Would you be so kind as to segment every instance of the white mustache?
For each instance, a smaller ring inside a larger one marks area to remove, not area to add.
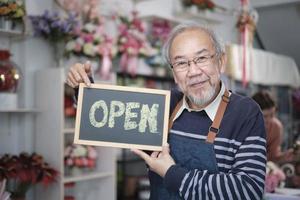
[[[198,78],[200,77],[195,77],[193,78],[189,80],[188,80],[187,84],[188,86],[196,84],[207,81],[209,79]]]

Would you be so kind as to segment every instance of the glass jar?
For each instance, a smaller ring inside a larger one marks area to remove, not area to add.
[[[18,106],[17,97],[17,93],[20,83],[20,77],[21,77],[19,68],[18,67],[15,63],[10,60],[10,52],[7,50],[0,50],[0,109],[8,110],[12,109],[16,109]]]
[[[0,93],[4,92],[7,93],[16,93],[19,85],[20,77],[20,71],[16,64],[10,60],[10,52],[7,50],[0,50]]]

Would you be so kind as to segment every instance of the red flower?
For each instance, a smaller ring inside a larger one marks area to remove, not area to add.
[[[14,155],[14,156],[8,154],[4,155],[0,158],[0,181],[6,179],[14,184],[7,184],[10,185],[15,185],[15,188],[7,188],[12,194],[13,197],[18,197],[23,196],[32,185],[36,184],[41,182],[44,186],[48,186],[49,184],[54,182],[58,176],[58,171],[51,167],[45,162],[44,163],[43,157],[35,153],[30,155],[27,153],[22,153],[18,156]]]

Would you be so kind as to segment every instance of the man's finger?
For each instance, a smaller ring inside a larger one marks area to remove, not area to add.
[[[153,158],[157,158],[157,157],[159,153],[158,151],[154,151],[153,153],[152,151],[151,157]]]
[[[77,88],[78,84],[76,80],[74,78],[70,72],[68,75],[68,80],[67,78],[68,83],[71,83],[73,85],[71,87],[75,88],[76,86]]]
[[[78,71],[81,77],[85,84],[89,87],[91,84],[91,83],[85,70],[81,67],[81,69],[80,67]]]
[[[91,62],[90,61],[86,61],[84,65],[84,68],[87,74],[92,75],[90,74],[91,72]]]
[[[164,145],[162,148],[162,153],[165,154],[169,154],[170,152],[170,150],[169,145]]]
[[[71,74],[76,81],[78,83],[82,82],[82,79],[80,75],[76,69],[72,68],[70,70]]]
[[[75,88],[74,84],[68,79],[66,80],[68,81],[66,81],[69,86],[73,88]]]
[[[131,151],[135,153],[135,154],[139,156],[144,160],[145,160],[147,164],[149,164],[151,160],[151,157],[146,153],[140,150],[136,149],[131,149]]]

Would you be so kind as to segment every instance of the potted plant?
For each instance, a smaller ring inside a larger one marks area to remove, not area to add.
[[[11,198],[20,200],[26,198],[26,194],[30,188],[39,183],[42,183],[46,188],[50,184],[54,182],[58,176],[58,171],[50,166],[47,162],[45,162],[42,156],[38,154],[34,153],[30,154],[24,152],[17,155],[13,155],[7,154],[3,155],[0,159],[0,181],[7,180],[7,191],[11,193]]]

